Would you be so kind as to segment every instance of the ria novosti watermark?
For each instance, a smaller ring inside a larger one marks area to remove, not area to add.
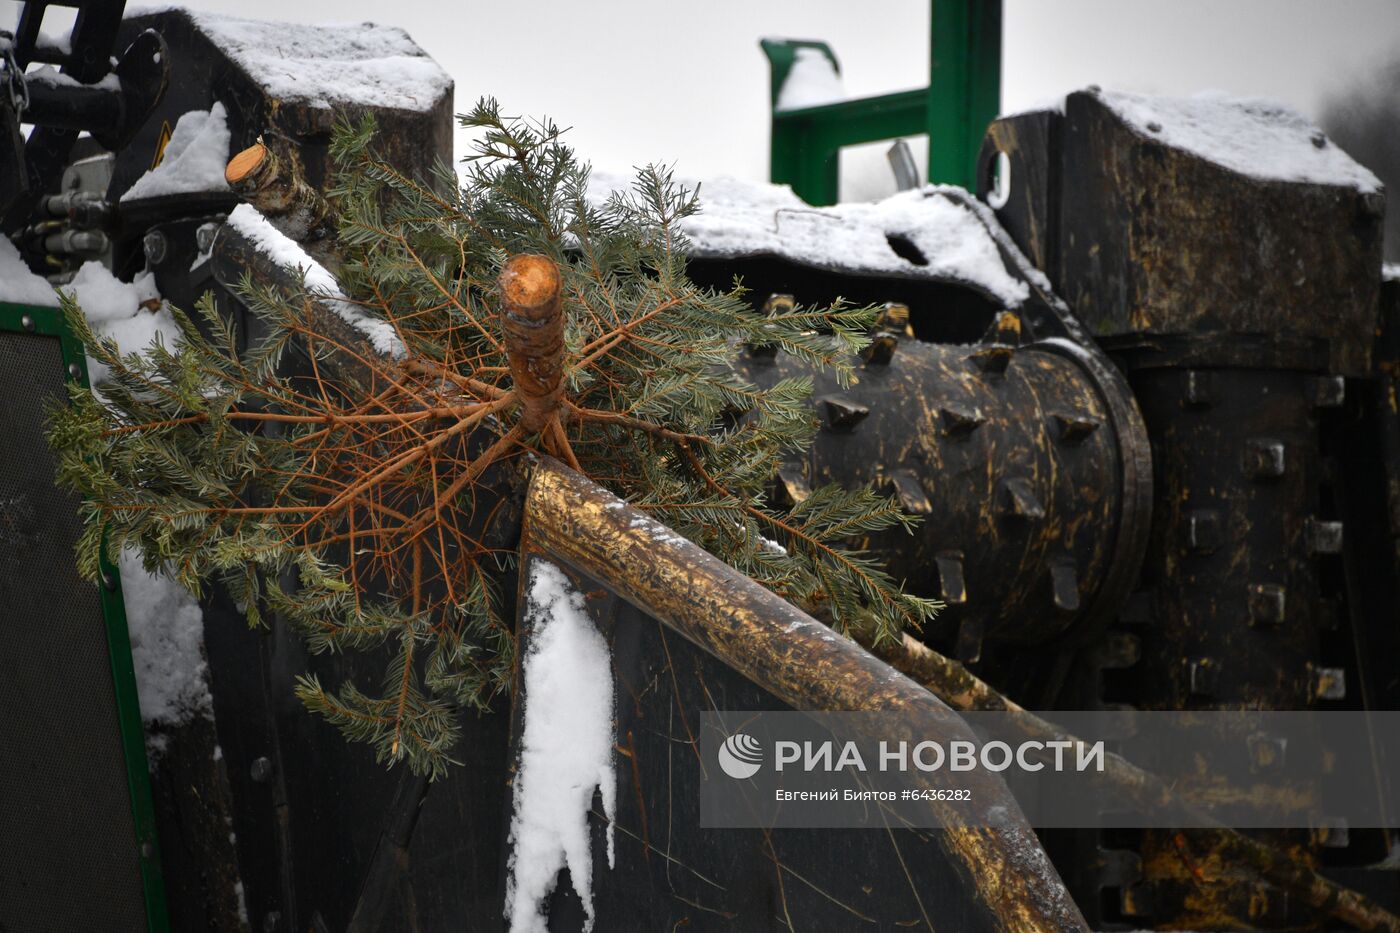
[[[998,739],[982,743],[968,740],[938,741],[879,740],[876,761],[869,765],[858,742],[776,740],[773,746],[773,770],[780,773],[795,767],[803,771],[837,772],[849,769],[857,771],[939,771],[962,772],[980,769],[996,773],[1015,767],[1032,773],[1047,769],[1103,772],[1105,765],[1105,741],[1081,742],[1066,740],[1025,740],[1014,746]],[[736,779],[752,778],[761,768],[764,758],[762,743],[747,733],[739,732],[725,738],[716,755],[724,774]]]
[[[1017,713],[951,714],[939,736],[908,735],[909,722],[897,713],[818,713],[723,711],[702,714],[701,825],[712,827],[818,827],[995,825],[1014,807],[1036,827],[1120,826],[1174,828],[1217,825],[1268,828],[1395,826],[1400,822],[1400,795],[1390,777],[1400,759],[1400,713],[1298,712],[1114,712],[1033,714],[1056,723],[1053,734]],[[1173,790],[1166,802],[1129,776],[1138,767]]]

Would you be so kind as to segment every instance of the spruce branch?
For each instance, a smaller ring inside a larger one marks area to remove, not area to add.
[[[891,500],[867,490],[822,489],[791,509],[767,501],[783,454],[806,447],[816,430],[808,380],[790,379],[762,389],[740,379],[731,364],[743,344],[773,344],[845,378],[876,317],[873,307],[798,308],[767,317],[753,311],[740,284],[726,291],[699,287],[686,276],[684,221],[702,208],[697,192],[676,183],[669,167],[642,167],[631,188],[599,203],[588,198],[588,174],[551,122],[510,119],[488,98],[461,119],[479,138],[460,178],[409,179],[375,153],[372,121],[340,125],[332,144],[341,287],[356,309],[393,327],[404,353],[390,358],[327,330],[306,286],[283,291],[244,281],[239,296],[259,323],[261,338],[240,353],[238,335],[206,296],[189,316],[176,312],[179,340],[128,356],[93,335],[70,299],[64,312],[111,377],[98,394],[74,389],[71,407],[54,410],[51,434],[61,481],[88,501],[77,563],[95,577],[99,551],[137,547],[151,564],[169,563],[192,591],[220,580],[255,626],[274,614],[298,630],[312,651],[380,651],[388,657],[379,691],[301,678],[296,692],[306,705],[379,756],[438,777],[450,762],[461,707],[484,707],[508,685],[513,648],[506,580],[514,567],[513,543],[495,529],[509,489],[503,479],[529,453],[554,455],[841,630],[858,622],[884,640],[931,617],[937,604],[913,597],[849,541],[913,521]]]

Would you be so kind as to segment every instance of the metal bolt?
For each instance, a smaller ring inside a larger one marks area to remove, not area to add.
[[[160,230],[151,230],[145,234],[142,241],[144,254],[148,264],[155,266],[164,261],[168,250],[168,240]]]
[[[836,395],[828,395],[819,399],[825,410],[827,428],[834,432],[845,433],[851,431],[871,413],[869,408],[842,396]]]
[[[782,498],[786,500],[784,504],[790,507],[799,504],[804,501],[810,496],[812,491],[804,476],[800,467],[792,466],[785,466],[778,469],[779,489]]]
[[[1216,690],[1218,667],[1214,659],[1206,657],[1185,660],[1187,675],[1187,687],[1189,695],[1200,698],[1209,698],[1214,696]]]
[[[1246,740],[1251,772],[1278,771],[1284,767],[1286,755],[1286,739],[1275,735],[1260,732],[1249,735]]]
[[[1336,408],[1341,406],[1345,399],[1345,379],[1340,376],[1319,376],[1306,379],[1306,391],[1310,402],[1314,408]]]
[[[1080,607],[1080,595],[1075,566],[1071,560],[1062,560],[1051,564],[1052,601],[1055,609],[1065,612],[1077,612]]]
[[[991,344],[974,351],[968,357],[982,373],[991,376],[1001,375],[1005,373],[1014,355],[1014,347],[1002,344]]]
[[[1053,414],[1053,418],[1058,428],[1058,437],[1061,442],[1068,445],[1077,445],[1081,443],[1097,430],[1102,423],[1097,420],[1087,416],[1072,414]]]
[[[769,315],[777,313],[791,313],[795,308],[795,298],[792,294],[780,293],[773,293],[767,298],[762,310],[765,315]]]
[[[1045,510],[1035,493],[1029,479],[1024,477],[1016,477],[1007,480],[1003,483],[1005,502],[1003,513],[1018,518],[1028,520],[1045,518]]]
[[[1344,524],[1337,521],[1324,521],[1309,517],[1304,524],[1304,539],[1308,553],[1312,555],[1324,555],[1341,554],[1343,547]]]
[[[283,915],[278,911],[270,911],[264,916],[263,927],[264,933],[274,933],[281,921]]]
[[[1344,848],[1349,846],[1349,825],[1344,817],[1336,816],[1322,816],[1317,818],[1313,828],[1315,837],[1325,848]]]
[[[1286,592],[1284,587],[1278,584],[1258,583],[1248,585],[1247,603],[1251,624],[1258,626],[1266,626],[1275,627],[1283,624],[1286,617]]]
[[[888,365],[892,358],[898,346],[898,335],[891,332],[881,332],[874,335],[871,342],[861,354],[865,362],[872,365]]]
[[[145,841],[140,844],[140,855],[142,859],[150,859],[154,853],[154,848],[151,842]]]
[[[910,311],[907,305],[895,302],[887,302],[880,313],[876,323],[877,328],[902,333],[906,332],[910,322]]]
[[[984,423],[985,419],[981,412],[975,409],[969,411],[948,407],[941,407],[938,412],[943,423],[942,433],[946,436],[958,438],[965,438]]]
[[[68,364],[67,370],[70,377],[75,380],[79,379],[81,375],[81,367],[75,362]]]
[[[207,222],[199,226],[196,230],[196,244],[200,253],[208,253],[212,248],[215,237],[222,225],[215,222]]]
[[[259,783],[266,783],[270,781],[273,775],[273,765],[269,758],[264,756],[260,756],[252,761],[250,768],[250,776],[253,781]]]
[[[1308,670],[1310,691],[1314,699],[1323,700],[1341,700],[1346,698],[1346,683],[1345,672],[1344,668],[1314,666],[1310,664]]]
[[[1184,404],[1190,408],[1207,408],[1213,403],[1213,380],[1209,371],[1197,370],[1187,370],[1184,375],[1185,382],[1184,395]]]
[[[991,336],[994,343],[1016,346],[1021,344],[1023,328],[1021,317],[1013,311],[1003,310],[996,315],[992,328]]]
[[[889,485],[904,511],[911,514],[926,515],[932,513],[932,504],[919,478],[912,470],[904,469],[892,472],[889,477]]]
[[[963,566],[963,551],[944,551],[936,553],[934,559],[938,573],[941,599],[948,605],[960,605],[966,603],[967,597]]]
[[[1285,472],[1286,461],[1284,443],[1270,438],[1249,438],[1245,443],[1243,462],[1245,474],[1255,481],[1275,480],[1282,477]]]
[[[1219,512],[1211,509],[1195,509],[1186,511],[1184,528],[1187,548],[1192,552],[1204,554],[1212,552],[1223,544],[1223,523]]]
[[[28,314],[24,314],[21,319],[21,323],[24,330],[31,332],[35,329],[35,323],[33,318]]]

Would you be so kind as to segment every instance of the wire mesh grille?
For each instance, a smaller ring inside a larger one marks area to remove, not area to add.
[[[97,587],[78,577],[72,549],[81,526],[74,499],[53,485],[54,460],[44,439],[45,406],[63,400],[64,367],[58,338],[0,333],[0,710],[0,905],[0,931],[133,931],[146,929],[142,877],[116,709],[105,625]]]

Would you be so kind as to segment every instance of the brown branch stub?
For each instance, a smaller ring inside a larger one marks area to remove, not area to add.
[[[523,254],[508,259],[499,278],[502,299],[501,316],[510,367],[521,409],[521,426],[531,434],[541,431],[557,416],[564,389],[564,323],[562,307],[562,277],[555,262],[542,254]]]

